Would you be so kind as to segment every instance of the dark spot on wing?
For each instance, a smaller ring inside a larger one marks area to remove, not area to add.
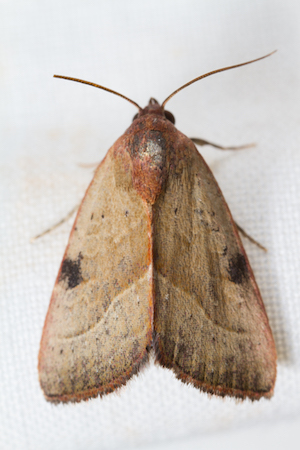
[[[229,260],[229,266],[228,271],[230,278],[231,281],[237,284],[241,284],[244,280],[248,278],[248,273],[247,264],[244,255],[238,253]]]
[[[77,259],[78,260],[72,261],[71,259],[67,258],[63,261],[60,274],[59,281],[65,281],[69,284],[68,285],[67,289],[73,289],[83,281],[80,264],[81,264],[81,259],[82,261],[83,257],[80,252]]]

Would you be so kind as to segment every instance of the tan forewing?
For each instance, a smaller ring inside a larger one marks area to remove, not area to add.
[[[222,194],[211,172],[190,140],[181,138],[174,145],[172,162],[165,189],[153,207],[153,249],[155,294],[154,327],[156,334],[156,352],[158,361],[163,365],[173,369],[179,378],[211,393],[256,399],[272,396],[276,373],[276,352],[272,334],[258,288],[234,223]]]
[[[63,401],[75,401],[110,392],[125,382],[147,358],[147,346],[151,344],[152,299],[149,248],[149,220],[144,203],[133,188],[130,163],[120,138],[100,165],[82,203],[75,222],[53,292],[45,324],[40,348],[39,363],[40,382],[47,399],[54,402]]]

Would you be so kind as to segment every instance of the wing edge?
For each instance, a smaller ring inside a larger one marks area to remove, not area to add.
[[[210,384],[198,380],[187,374],[177,365],[167,360],[160,349],[159,342],[159,335],[155,331],[155,336],[153,341],[153,345],[155,357],[155,363],[161,365],[161,366],[170,370],[174,373],[177,379],[186,384],[191,385],[203,392],[221,397],[229,396],[238,399],[244,400],[247,398],[252,401],[256,401],[262,398],[270,399],[273,395],[276,378],[276,364],[275,367],[275,375],[270,390],[258,392],[257,391],[229,388],[219,385],[214,386]]]

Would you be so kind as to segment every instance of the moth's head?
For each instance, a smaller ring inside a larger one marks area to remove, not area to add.
[[[173,124],[175,124],[175,119],[172,113],[168,111],[164,110],[164,109],[154,98],[150,98],[148,105],[143,109],[140,109],[138,113],[133,117],[133,121],[138,118],[144,115],[148,114],[152,114],[159,115],[166,118],[168,120]]]

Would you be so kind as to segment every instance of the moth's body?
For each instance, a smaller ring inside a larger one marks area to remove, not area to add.
[[[44,328],[39,359],[40,382],[47,399],[54,402],[78,401],[110,392],[122,385],[147,361],[149,352],[153,347],[157,362],[174,370],[178,378],[210,393],[255,399],[272,396],[276,374],[276,350],[261,297],[235,225],[222,194],[211,172],[191,140],[178,131],[166,117],[163,109],[152,98],[147,108],[141,111],[128,129],[111,148],[97,170],[79,210],[56,282]]]

